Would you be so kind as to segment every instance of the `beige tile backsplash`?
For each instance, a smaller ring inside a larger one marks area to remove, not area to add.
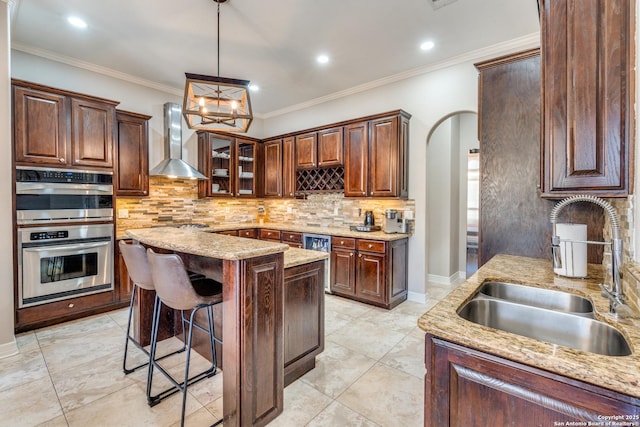
[[[122,235],[126,229],[181,223],[194,223],[237,224],[255,222],[262,219],[266,222],[283,222],[298,225],[309,225],[325,227],[348,227],[354,224],[363,224],[365,210],[373,210],[376,224],[382,225],[385,209],[396,209],[400,211],[411,211],[415,216],[415,204],[414,200],[356,199],[345,198],[343,194],[333,194],[311,195],[306,199],[243,199],[227,198],[197,199],[197,182],[189,180],[172,179],[160,177],[150,177],[150,195],[146,197],[119,197],[116,202],[116,217],[123,210],[128,210],[128,218],[117,218],[117,234]]]

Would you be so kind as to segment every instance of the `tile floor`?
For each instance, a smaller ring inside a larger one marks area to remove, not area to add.
[[[408,301],[389,311],[354,302],[330,295],[326,296],[326,331],[325,350],[317,359],[316,368],[285,389],[284,412],[269,426],[369,426],[410,427],[423,425],[423,333],[416,325],[418,317],[449,292],[453,287],[433,284],[428,290],[429,305]],[[152,408],[147,405],[145,395],[146,368],[127,376],[122,373],[121,365],[127,310],[118,310],[112,312],[19,335],[17,339],[20,354],[0,360],[0,426],[179,426],[181,395],[175,395]],[[186,426],[208,426],[222,417],[222,373],[189,388]],[[176,356],[166,359],[165,366],[178,376],[184,361]],[[203,369],[207,361],[197,356],[193,363],[193,369]],[[168,386],[168,382],[158,375],[154,391]],[[180,343],[174,339],[163,342],[164,352]],[[142,354],[133,347],[130,354],[142,362]]]

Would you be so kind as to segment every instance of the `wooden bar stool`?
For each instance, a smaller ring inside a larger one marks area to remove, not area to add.
[[[160,310],[156,310],[152,330],[147,387],[147,395],[150,405],[154,406],[162,399],[179,391],[183,393],[181,420],[181,426],[184,426],[184,420],[188,385],[217,374],[217,360],[215,342],[222,344],[222,340],[215,338],[213,306],[222,302],[222,283],[208,278],[190,278],[180,257],[175,254],[156,254],[152,249],[148,249],[147,254],[156,293],[162,303],[175,310],[180,310],[183,325],[188,324],[188,333],[184,328],[186,345],[186,363],[183,381],[179,382],[160,365],[155,357],[157,342],[157,335]],[[210,339],[210,347],[212,358],[212,364],[210,368],[189,379],[189,371],[192,339],[194,327],[208,334]],[[175,387],[155,396],[150,396],[154,367],[161,371]],[[202,309],[206,309],[208,324],[206,329],[195,322],[195,314]],[[191,310],[190,316],[186,318],[183,310]]]

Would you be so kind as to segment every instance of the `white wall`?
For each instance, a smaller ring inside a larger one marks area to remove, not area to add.
[[[0,59],[0,79],[3,83],[0,87],[0,236],[5,236],[0,239],[0,253],[4,254],[0,258],[0,358],[17,352],[14,336],[13,260],[11,255],[14,251],[14,243],[12,239],[12,202],[11,140],[10,74],[9,58],[10,50],[9,18],[10,14],[8,4],[3,0],[0,4]]]

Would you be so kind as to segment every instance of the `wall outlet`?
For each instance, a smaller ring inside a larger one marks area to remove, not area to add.
[[[118,218],[123,219],[129,218],[129,210],[127,209],[118,209]]]

